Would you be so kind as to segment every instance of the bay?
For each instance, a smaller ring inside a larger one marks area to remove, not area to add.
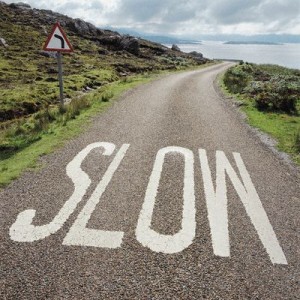
[[[213,59],[234,59],[243,60],[244,62],[248,62],[262,64],[275,64],[290,68],[300,69],[300,44],[265,45],[253,44],[249,45],[241,44],[234,45],[228,44],[224,44],[224,42],[204,41],[199,44],[180,44],[179,47],[183,52],[187,52],[196,51],[202,53],[206,58]],[[171,45],[167,45],[165,46],[171,47]]]

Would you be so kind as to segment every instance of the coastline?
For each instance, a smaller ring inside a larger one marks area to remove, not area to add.
[[[181,50],[188,53],[194,51],[202,53],[204,57],[211,59],[227,59],[242,60],[246,62],[261,64],[274,64],[293,69],[300,69],[300,43],[290,44],[269,45],[257,44],[224,44],[225,41],[201,41],[201,44],[180,44],[178,45]],[[165,44],[168,48],[173,45]]]

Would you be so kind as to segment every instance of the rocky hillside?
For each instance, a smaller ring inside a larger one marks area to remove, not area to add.
[[[42,47],[54,23],[60,22],[70,40],[75,52],[71,54],[64,54],[64,68],[65,96],[71,98],[79,92],[99,87],[128,75],[158,70],[177,69],[198,65],[208,62],[198,53],[185,54],[179,51],[176,47],[169,49],[161,45],[108,30],[102,30],[89,23],[47,10],[32,9],[28,4],[21,3],[8,5],[0,1],[0,119],[2,123],[34,113],[48,105],[58,102],[57,75],[57,68],[55,54],[42,51]]]

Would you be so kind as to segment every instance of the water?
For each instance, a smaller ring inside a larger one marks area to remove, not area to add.
[[[262,64],[275,64],[287,67],[292,68],[300,69],[300,44],[267,45],[227,45],[222,42],[203,41],[202,44],[182,44],[178,45],[183,52],[187,52],[196,51],[202,53],[206,57],[210,59],[238,59],[247,62]],[[171,44],[166,46],[171,47]]]

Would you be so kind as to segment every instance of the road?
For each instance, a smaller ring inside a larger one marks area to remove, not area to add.
[[[67,143],[65,147],[41,159],[44,168],[36,172],[28,172],[1,192],[0,213],[1,249],[1,299],[300,299],[300,267],[299,220],[300,196],[299,173],[286,164],[263,143],[244,122],[239,113],[215,89],[213,82],[217,75],[229,67],[231,63],[225,63],[200,70],[174,74],[127,92],[104,113],[96,117],[88,131]]]

